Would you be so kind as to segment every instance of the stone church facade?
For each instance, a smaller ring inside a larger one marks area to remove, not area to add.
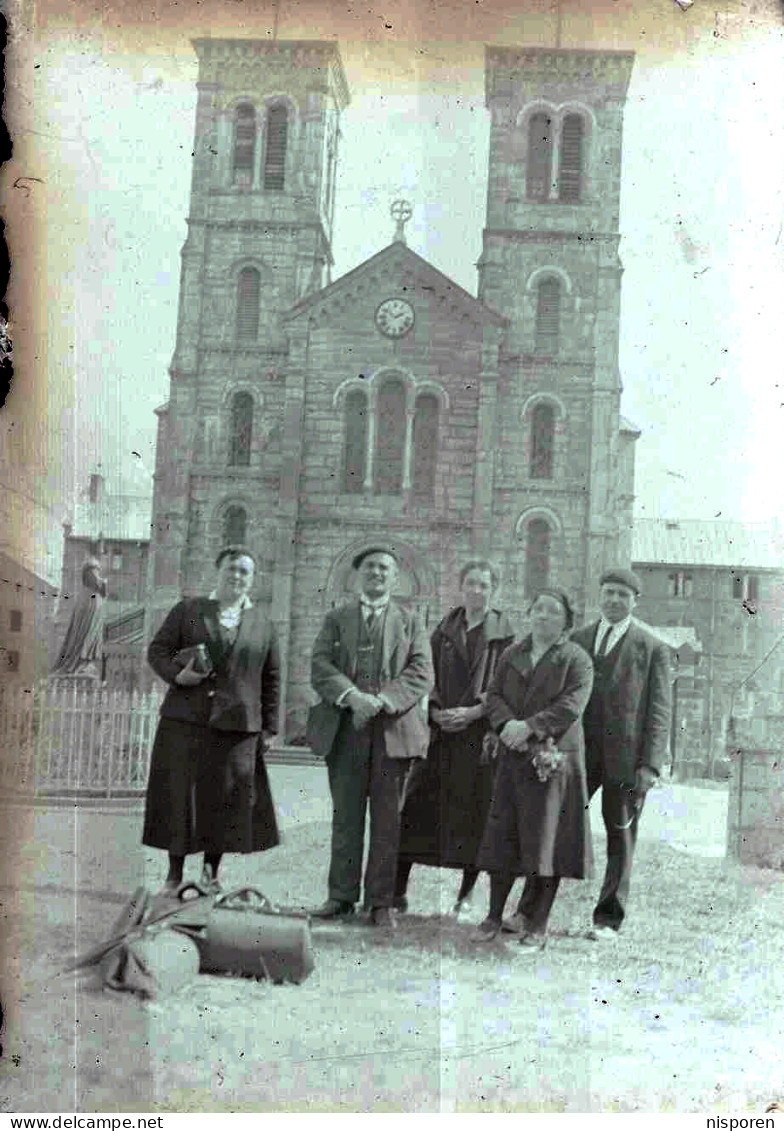
[[[547,579],[567,586],[582,613],[594,598],[602,568],[629,559],[636,430],[619,416],[618,340],[621,270],[618,254],[622,117],[634,56],[618,52],[487,48],[486,93],[491,122],[486,218],[476,298],[407,247],[403,230],[409,207],[396,201],[397,233],[391,244],[341,278],[331,281],[335,177],[341,113],[350,98],[336,43],[314,41],[201,40],[190,212],[182,260],[179,314],[169,402],[160,408],[149,568],[148,635],[183,593],[208,592],[220,544],[244,541],[259,557],[258,599],[269,604],[286,659],[282,724],[289,738],[300,734],[309,702],[309,654],[324,611],[351,593],[353,554],[381,537],[394,544],[402,560],[399,599],[417,606],[431,627],[455,600],[459,567],[469,556],[489,556],[504,579],[499,600],[522,623],[527,596]]]

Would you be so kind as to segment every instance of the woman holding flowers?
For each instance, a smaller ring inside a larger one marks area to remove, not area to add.
[[[493,940],[502,929],[504,907],[516,876],[527,876],[516,917],[521,945],[534,951],[544,946],[548,919],[561,877],[585,878],[590,874],[591,850],[581,717],[589,699],[593,681],[593,663],[585,651],[567,638],[575,620],[569,598],[561,588],[549,587],[538,592],[529,609],[530,633],[503,653],[487,693],[487,717],[500,739],[500,752],[492,802],[476,866],[491,873],[490,912],[473,937],[476,942]]]

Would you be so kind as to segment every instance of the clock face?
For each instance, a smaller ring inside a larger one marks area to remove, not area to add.
[[[414,325],[414,311],[412,307],[407,301],[400,299],[388,299],[380,304],[375,315],[375,323],[380,332],[391,338],[399,338],[406,334]]]

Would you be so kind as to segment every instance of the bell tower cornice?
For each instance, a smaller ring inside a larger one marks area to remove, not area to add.
[[[261,75],[267,80],[278,68],[288,76],[298,70],[308,74],[308,88],[315,89],[318,84],[313,77],[321,73],[323,89],[330,89],[340,110],[344,109],[350,102],[349,90],[337,43],[330,41],[306,40],[248,40],[208,38],[193,40],[192,44],[199,60],[199,83],[215,84],[216,89],[228,83],[235,84],[239,78],[251,86]]]
[[[625,99],[635,58],[634,52],[612,51],[591,51],[572,49],[505,47],[487,46],[485,50],[485,82],[486,104],[490,106],[499,101],[509,101],[518,91],[525,90],[537,95],[552,88],[593,86],[596,97],[612,96],[621,100]]]

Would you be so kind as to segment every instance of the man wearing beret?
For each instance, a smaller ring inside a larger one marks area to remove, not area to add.
[[[413,759],[426,757],[429,739],[425,700],[434,683],[429,638],[415,614],[389,600],[398,576],[397,556],[389,546],[375,545],[358,553],[351,563],[359,575],[360,598],[327,613],[312,653],[311,682],[321,701],[308,715],[308,737],[313,750],[326,758],[333,809],[331,852],[327,902],[312,914],[319,919],[344,919],[352,915],[360,894],[366,807],[370,807],[370,842],[364,878],[364,902],[374,926],[393,927],[394,889],[402,807],[407,776]]]
[[[648,788],[658,779],[666,754],[670,730],[671,689],[667,648],[631,616],[641,589],[638,577],[630,569],[608,569],[601,577],[599,601],[601,618],[574,633],[572,638],[593,657],[595,675],[592,694],[584,715],[587,778],[589,797],[602,788],[602,813],[607,835],[607,865],[603,884],[593,915],[593,929],[589,936],[597,940],[614,939],[625,917],[638,824]]]

